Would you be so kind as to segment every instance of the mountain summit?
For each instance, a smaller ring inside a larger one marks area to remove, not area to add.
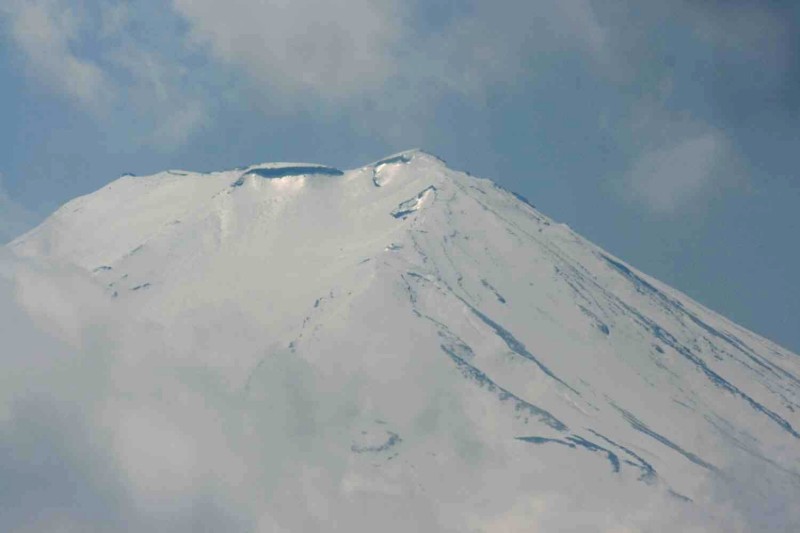
[[[75,309],[50,321],[81,331],[94,327],[99,308],[108,319],[102,346],[107,400],[99,418],[111,444],[110,460],[147,506],[153,493],[170,501],[210,501],[241,521],[242,531],[420,531],[689,530],[746,530],[786,527],[800,494],[800,357],[731,322],[636,269],[544,215],[524,199],[492,183],[448,168],[439,158],[415,149],[348,171],[304,163],[264,164],[214,173],[168,171],[147,177],[124,176],[95,192],[67,203],[39,226],[8,245],[17,257],[79,272],[96,293],[90,302],[60,281],[52,282]],[[71,344],[87,352],[85,334]],[[27,308],[42,308],[32,296]]]

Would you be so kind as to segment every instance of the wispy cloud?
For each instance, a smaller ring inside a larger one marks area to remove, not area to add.
[[[154,36],[130,30],[146,10],[133,8],[130,4],[111,4],[105,1],[87,2],[72,5],[60,0],[33,0],[29,2],[13,0],[0,8],[0,14],[8,25],[10,42],[23,58],[21,63],[32,82],[86,110],[102,125],[127,124],[129,142],[149,144],[165,152],[181,146],[208,121],[207,105],[191,83],[187,82],[187,69],[180,64],[176,50],[156,51],[157,46],[147,40]]]
[[[31,228],[36,219],[35,215],[18,203],[13,200],[5,189],[3,181],[3,174],[0,172],[0,246],[27,230]]]
[[[395,51],[404,30],[403,13],[395,1],[372,2],[367,0],[343,1],[329,1],[319,0],[254,2],[250,0],[235,0],[224,4],[210,0],[174,0],[174,9],[189,22],[192,42],[206,47],[214,58],[241,68],[250,76],[268,88],[285,94],[300,91],[299,97],[320,96],[338,99],[364,94],[381,85],[395,70]]]
[[[719,166],[725,153],[725,143],[719,133],[707,133],[702,135],[685,139],[670,145],[647,150],[636,159],[627,173],[624,183],[626,194],[652,212],[658,214],[673,214],[690,207],[713,188],[719,175]]]
[[[7,16],[10,22],[10,34],[14,43],[26,57],[28,73],[46,86],[51,92],[62,95],[90,108],[97,108],[107,104],[112,84],[106,72],[95,62],[77,53],[74,46],[79,40],[82,22],[80,16],[72,9],[58,0],[36,0],[21,2],[13,0],[0,11]]]
[[[118,27],[115,34],[120,43],[105,55],[109,63],[124,72],[128,82],[126,92],[127,104],[147,125],[142,133],[136,132],[136,140],[162,151],[169,151],[186,143],[195,133],[209,122],[209,107],[206,101],[198,91],[191,89],[188,68],[143,47],[140,43],[125,37],[124,28]],[[123,24],[114,21],[114,25]]]
[[[486,92],[504,87],[529,85],[542,68],[546,68],[568,53],[576,52],[588,54],[593,60],[602,61],[608,52],[606,30],[599,22],[590,3],[582,0],[568,3],[546,0],[535,2],[523,2],[514,0],[493,4],[482,2],[468,2],[456,9],[434,30],[426,32],[408,31],[406,48],[412,52],[405,57],[407,63],[402,66],[401,74],[411,79],[441,87],[480,100]],[[417,17],[425,18],[425,4],[421,4]]]
[[[29,73],[52,91],[90,108],[112,100],[121,108],[132,104],[137,116],[128,122],[147,129],[150,144],[166,150],[181,146],[198,130],[213,123],[212,109],[221,101],[236,101],[267,116],[295,108],[342,117],[384,133],[396,130],[402,120],[409,131],[437,129],[435,125],[419,126],[442,101],[460,99],[472,107],[485,105],[488,95],[509,89],[535,92],[547,89],[536,85],[543,70],[560,70],[569,54],[577,54],[601,69],[600,81],[636,86],[643,91],[655,90],[670,68],[663,63],[664,55],[685,53],[680,49],[664,50],[650,36],[667,19],[693,29],[695,34],[732,57],[731,65],[757,58],[769,66],[761,84],[773,92],[773,100],[793,100],[786,90],[794,33],[776,8],[742,0],[730,9],[713,3],[699,7],[690,3],[642,8],[627,0],[610,3],[507,0],[496,4],[474,1],[432,6],[422,1],[235,0],[222,4],[209,0],[173,0],[171,11],[155,13],[151,5],[88,0],[74,7],[63,0],[13,0],[0,11],[8,18],[11,40],[24,55]],[[719,102],[742,102],[741,90],[726,90],[727,83],[715,83]],[[103,117],[104,123],[122,122],[118,112]],[[165,24],[151,24],[155,15]],[[185,68],[191,55],[192,69]]]
[[[411,97],[419,102],[440,96],[442,90],[480,97],[490,86],[523,81],[525,59],[539,53],[573,49],[584,49],[599,58],[606,54],[606,31],[599,23],[589,2],[530,2],[509,1],[496,6],[472,1],[448,11],[435,23],[429,22],[429,7],[426,3],[383,0],[378,2],[301,0],[297,2],[237,0],[224,5],[211,1],[174,0],[174,9],[189,23],[192,42],[206,48],[216,60],[240,69],[266,89],[273,98],[279,95],[294,100],[320,99],[336,103],[362,97],[382,95],[388,100]]]

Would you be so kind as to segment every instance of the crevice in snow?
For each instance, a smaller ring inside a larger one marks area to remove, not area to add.
[[[336,168],[321,166],[287,166],[259,168],[252,168],[244,172],[232,185],[232,187],[239,187],[243,185],[246,177],[252,175],[267,179],[277,179],[294,176],[313,175],[342,176],[344,172]]]

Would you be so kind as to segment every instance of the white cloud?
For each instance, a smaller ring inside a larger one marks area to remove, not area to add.
[[[114,4],[101,0],[71,5],[64,0],[34,0],[30,2],[14,0],[6,6],[0,7],[0,14],[7,19],[11,41],[24,59],[24,66],[30,77],[52,93],[62,96],[90,111],[99,121],[132,124],[125,134],[129,142],[143,142],[166,152],[184,144],[208,119],[207,105],[193,84],[186,80],[190,73],[176,58],[176,50],[156,50],[153,43],[131,30],[131,25],[137,22],[136,17],[149,16],[144,9],[138,11],[129,4]],[[130,120],[129,113],[134,112],[136,120]],[[112,106],[124,101],[124,106]]]
[[[112,37],[122,32],[130,21],[131,17],[131,6],[127,3],[115,3],[105,2],[100,5],[100,29],[99,33],[104,37]]]
[[[442,89],[480,98],[487,88],[498,84],[523,82],[525,58],[544,52],[580,49],[600,58],[606,54],[606,31],[598,22],[588,0],[565,3],[548,0],[536,3],[509,1],[500,4],[466,3],[436,28],[431,28],[427,20],[429,8],[424,2],[378,1],[269,0],[265,1],[237,0],[223,4],[209,0],[173,0],[174,9],[189,22],[192,42],[203,45],[218,59],[241,69],[260,84],[293,101],[314,97],[337,103],[366,96],[394,100],[400,95],[406,104],[436,99]]]
[[[573,38],[599,59],[605,57],[608,52],[608,42],[607,30],[600,24],[589,0],[577,0],[570,2],[556,2],[557,13],[561,17]]]
[[[184,103],[177,104],[177,108],[163,116],[156,127],[149,136],[149,144],[157,148],[163,148],[170,149],[185,144],[195,132],[208,122],[207,110],[200,100],[192,100]]]
[[[537,76],[536,69],[560,57],[565,52],[580,51],[601,62],[607,54],[605,29],[600,25],[590,4],[586,1],[562,2],[550,0],[526,2],[508,0],[500,3],[477,2],[469,9],[461,10],[445,28],[425,37],[416,51],[416,62],[432,61],[436,66],[426,73],[441,80],[450,88],[469,94],[481,96],[488,88],[500,85],[519,85],[529,82],[531,76]]]
[[[24,2],[13,1],[1,10],[10,21],[10,34],[13,41],[26,58],[29,73],[43,84],[52,92],[63,95],[89,107],[101,107],[110,100],[111,83],[107,75],[97,63],[74,52],[73,46],[79,37],[80,17],[69,7],[57,0],[33,0]]]
[[[625,181],[626,191],[630,198],[641,203],[652,212],[659,214],[676,213],[689,205],[711,189],[715,184],[721,160],[726,151],[724,139],[717,133],[707,133],[702,135],[691,137],[670,145],[645,151],[633,164],[627,173]]]
[[[123,38],[123,43],[108,53],[107,58],[110,63],[126,72],[130,79],[127,89],[128,105],[137,112],[138,116],[151,118],[149,125],[142,136],[144,143],[160,150],[167,151],[185,144],[193,134],[209,122],[208,108],[204,100],[190,88],[187,79],[189,72],[185,67],[176,64],[153,51],[147,50],[139,43]],[[125,35],[124,27],[118,27],[117,34]]]
[[[403,18],[394,2],[308,0],[300,1],[276,0],[257,2],[246,0],[233,0],[224,4],[211,0],[174,0],[175,10],[190,22],[192,40],[207,46],[215,57],[243,68],[254,78],[271,88],[285,92],[302,91],[337,99],[370,91],[374,86],[382,84],[394,71],[393,51],[402,32]]]
[[[698,35],[716,44],[747,54],[755,54],[761,59],[780,66],[790,59],[787,39],[791,39],[791,24],[782,19],[780,10],[764,2],[739,2],[729,3],[690,3],[687,16]]]
[[[533,3],[511,0],[494,5],[468,1],[438,22],[430,21],[430,6],[421,1],[379,0],[233,0],[224,4],[210,0],[173,0],[173,21],[154,25],[146,37],[136,30],[157,14],[149,6],[96,0],[71,5],[65,0],[12,0],[10,7],[0,9],[10,23],[10,36],[32,77],[52,91],[91,109],[102,109],[99,120],[129,124],[128,138],[168,151],[185,144],[196,131],[211,123],[216,93],[222,100],[245,99],[246,105],[269,115],[299,108],[313,109],[318,116],[345,114],[368,131],[381,130],[383,137],[423,138],[431,127],[424,126],[441,99],[456,95],[480,106],[488,93],[504,86],[523,86],[535,75],[530,59],[547,63],[563,51],[584,51],[600,61],[607,55],[606,34],[588,0],[566,3],[548,0]],[[186,35],[174,31],[178,20],[186,23]],[[192,69],[186,67],[187,52],[197,61]]]

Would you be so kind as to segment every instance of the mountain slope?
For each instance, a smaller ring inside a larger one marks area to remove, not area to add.
[[[155,465],[150,472],[126,443],[140,423],[179,430],[201,463],[175,492],[195,491],[197,470],[219,480],[211,455],[249,459],[239,474],[243,486],[257,487],[256,495],[236,495],[235,509],[259,509],[264,530],[463,530],[608,529],[622,525],[636,529],[666,529],[678,519],[706,528],[793,527],[786,507],[800,494],[800,358],[736,325],[608,254],[497,185],[450,169],[436,157],[412,150],[348,172],[302,163],[267,164],[210,174],[170,171],[148,177],[127,176],[63,206],[42,225],[8,245],[17,257],[85,271],[113,319],[130,325],[109,350],[116,373],[149,376],[154,386],[123,380],[133,390],[110,417],[119,467],[144,494],[164,481]],[[199,435],[180,420],[190,412],[174,390],[152,392],[167,373],[172,387],[182,386],[211,411],[202,431],[223,439],[212,449],[195,449]],[[89,328],[88,304],[77,304],[76,321]],[[145,397],[150,410],[128,419]],[[134,456],[138,472],[125,465],[126,454]],[[179,470],[167,456],[163,471]],[[283,459],[260,459],[258,450]],[[203,380],[215,382],[212,395]]]

